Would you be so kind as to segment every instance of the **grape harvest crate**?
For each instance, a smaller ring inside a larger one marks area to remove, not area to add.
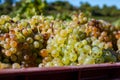
[[[114,63],[112,64],[108,63],[104,63],[106,64],[100,64],[90,65],[74,66],[69,66],[59,67],[43,68],[32,68],[16,69],[1,69],[0,72],[0,80],[120,80],[120,63]]]

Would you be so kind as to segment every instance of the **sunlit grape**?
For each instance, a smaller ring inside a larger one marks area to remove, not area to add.
[[[73,62],[77,60],[77,54],[75,53],[70,53],[69,59],[71,59],[69,60]]]
[[[87,45],[87,40],[82,40],[81,44],[82,42],[82,45]]]
[[[67,35],[67,31],[65,30],[61,30],[60,32],[60,36],[65,37]]]
[[[10,44],[5,44],[3,45],[5,49],[9,49],[10,48]]]
[[[9,49],[13,54],[17,52],[17,49],[15,48],[11,48]]]
[[[59,52],[57,50],[53,50],[51,53],[52,57],[54,57],[54,58],[59,56]]]
[[[92,55],[94,57],[100,57],[102,54],[102,50],[101,49],[97,47],[93,47],[92,50],[91,56]]]
[[[80,54],[80,56],[78,58],[78,64],[82,65],[86,58],[86,55],[84,54]]]
[[[20,64],[17,63],[13,63],[15,64],[12,64],[12,68],[15,69],[19,69],[20,68]]]
[[[95,64],[95,62],[94,58],[93,58],[89,56],[87,56],[83,63],[84,65],[89,64]]]
[[[63,64],[68,65],[70,62],[69,58],[66,56],[65,55],[62,59]]]
[[[33,41],[34,40],[30,37],[29,37],[25,40],[29,43],[32,43]]]
[[[39,48],[40,46],[39,42],[38,41],[34,41],[33,44],[34,48]]]
[[[91,47],[89,45],[85,45],[83,48],[84,52],[88,54],[89,53],[91,53]]]
[[[46,63],[45,67],[52,67],[53,65],[53,63],[51,62],[47,62],[49,63]]]

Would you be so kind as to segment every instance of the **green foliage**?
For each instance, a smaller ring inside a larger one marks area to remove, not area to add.
[[[21,0],[18,2],[13,6],[13,4],[12,0],[5,0],[5,3],[1,4],[0,5],[0,15],[9,15],[13,17],[17,16],[21,18],[29,18],[33,16],[34,15],[40,15],[42,14],[47,15],[51,15],[55,17],[55,18],[59,18],[63,20],[70,19],[71,14],[75,13],[79,13],[81,11],[85,13],[86,15],[91,17],[92,18],[100,18],[104,20],[106,20],[110,22],[114,22],[119,16],[120,18],[120,9],[117,9],[116,6],[111,6],[109,7],[105,5],[104,4],[103,8],[100,8],[100,7],[96,5],[97,6],[92,6],[88,3],[82,3],[81,1],[80,7],[76,7],[71,5],[69,2],[65,1],[58,1],[51,3],[47,3],[46,0]]]
[[[106,5],[103,6],[103,8],[101,8],[98,6],[92,6],[88,3],[81,3],[81,6],[79,7],[80,9],[81,10],[86,13],[86,12],[89,13],[87,12],[91,13],[91,18],[99,19],[97,18],[101,19],[111,22],[113,22],[119,18],[120,16],[120,9],[117,9],[116,6],[109,6],[109,7]]]
[[[117,27],[115,28],[120,29],[120,18],[114,22],[112,23]]]
[[[13,1],[11,0],[5,0],[5,3],[0,5],[0,15],[6,15],[12,11],[13,10],[13,6],[12,5]]]
[[[27,17],[28,18],[33,16],[34,15],[42,14],[46,6],[46,1],[38,0],[21,0],[20,2],[21,4],[19,8],[18,7],[17,11],[14,12],[16,16],[17,15],[19,14],[21,18],[26,18]],[[16,4],[16,6],[17,6],[17,5]]]

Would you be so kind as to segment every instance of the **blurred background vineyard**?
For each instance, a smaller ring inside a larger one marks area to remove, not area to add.
[[[33,16],[34,15],[52,15],[56,18],[59,18],[64,20],[68,19],[69,21],[71,14],[75,13],[79,13],[81,11],[85,13],[85,14],[91,18],[101,19],[105,20],[109,22],[111,22],[116,25],[120,25],[120,9],[119,9],[115,6],[110,6],[104,5],[102,8],[97,5],[95,6],[90,6],[92,5],[86,2],[80,2],[80,6],[78,7],[71,5],[68,1],[68,0],[63,1],[59,0],[59,1],[57,0],[54,2],[49,3],[45,0],[18,0],[20,1],[16,0],[0,0],[0,15],[10,15],[12,17],[16,17],[16,16],[20,18],[29,18]]]

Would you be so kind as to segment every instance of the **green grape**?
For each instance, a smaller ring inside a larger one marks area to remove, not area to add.
[[[14,63],[17,59],[16,55],[11,55],[10,57],[11,61],[14,61]]]
[[[9,49],[10,47],[10,45],[8,44],[3,44],[3,45],[5,49]]]
[[[103,50],[103,56],[107,58],[108,57],[112,56],[111,52],[108,50]]]
[[[16,48],[11,48],[9,49],[13,55],[15,52],[16,54],[17,50]]]
[[[39,39],[40,41],[42,37],[38,34],[37,33],[34,37],[34,39],[39,41]]]
[[[43,59],[48,62],[52,61],[52,57],[48,56]]]
[[[73,45],[77,42],[75,40],[71,39],[68,40],[68,45]]]
[[[96,37],[92,36],[91,39],[93,43],[96,39]]]
[[[79,35],[79,39],[82,40],[86,38],[86,33],[85,32],[81,32],[80,30]]]
[[[99,40],[95,40],[94,42],[93,40],[92,46],[96,46],[100,44],[100,41]]]
[[[104,49],[106,50],[103,50],[103,56],[105,60],[105,62],[113,62],[117,61],[117,59],[108,49]]]
[[[102,50],[101,49],[97,47],[93,47],[92,50],[92,54],[91,52],[92,57],[96,58],[101,56],[102,54]]]
[[[59,44],[63,44],[65,40],[65,38],[58,37],[57,40],[58,45]]]
[[[67,36],[67,31],[65,30],[61,30],[60,32],[60,36],[65,37]]]
[[[59,62],[53,62],[53,66],[58,67],[59,66],[63,66],[63,63]]]
[[[95,64],[95,61],[92,57],[88,56],[87,56],[83,63],[83,65],[90,64]]]
[[[34,41],[33,44],[34,48],[39,48],[40,46],[39,42],[38,41]]]
[[[70,66],[77,66],[77,63],[76,62],[72,62],[71,64],[70,62]]]
[[[75,62],[77,59],[77,54],[75,53],[70,53],[70,56],[69,57],[70,61]]]
[[[116,52],[118,61],[120,61],[120,50],[117,50]]]
[[[42,49],[44,46],[42,42],[39,42],[39,49]]]
[[[29,43],[33,43],[33,38],[31,37],[29,37],[25,40]]]
[[[86,24],[87,20],[87,17],[84,17],[83,19],[83,23],[84,21]]]
[[[0,18],[0,23],[1,25],[5,23],[5,21],[4,20]]]
[[[19,69],[21,67],[20,64],[16,63],[13,63],[12,66],[13,69]]]
[[[41,63],[37,66],[40,68],[44,67],[46,65],[42,63]]]
[[[57,57],[59,56],[59,52],[57,50],[53,50],[51,53],[52,57],[56,58]]]
[[[22,33],[24,36],[28,36],[28,32],[27,29],[23,29],[22,32]]]
[[[11,20],[10,16],[6,15],[2,15],[1,18],[5,20],[6,21],[7,21]]]
[[[20,32],[16,32],[15,35],[16,35],[19,42],[24,42],[25,40],[25,36],[23,36]]]
[[[102,42],[98,44],[98,47],[101,49],[103,49],[105,44],[106,43]]]
[[[70,51],[69,51],[65,49],[64,50],[62,53],[62,55],[67,56],[69,56]]]
[[[52,62],[48,62],[45,66],[46,67],[52,67],[53,65],[53,63]]]
[[[101,57],[96,58],[95,61],[96,64],[104,63],[105,59],[104,61],[104,57],[101,56]]]
[[[111,61],[112,62],[116,62],[117,60],[116,56],[112,55],[111,58],[110,62]]]
[[[66,49],[69,50],[73,48],[73,45],[66,45]],[[77,45],[76,44],[76,46],[77,46]]]
[[[65,55],[62,59],[63,64],[68,65],[70,62],[69,58],[66,56]]]
[[[86,56],[85,54],[80,54],[80,56],[78,58],[78,64],[81,64],[79,65],[83,64],[84,60],[85,62]]]
[[[78,48],[78,53],[79,55],[84,54],[84,49],[82,48]]]
[[[72,32],[72,28],[68,27],[66,27],[66,31],[67,33],[71,33]]]
[[[76,44],[75,42],[75,49],[81,48],[83,46],[81,42],[77,42]]]
[[[86,39],[89,45],[90,44],[92,43],[92,41],[89,37],[87,38]]]
[[[27,21],[26,20],[22,20],[20,24],[22,24],[20,25],[26,27],[27,25]]]
[[[0,69],[3,69],[10,68],[12,67],[8,64],[4,63],[0,63]]]
[[[87,40],[83,40],[81,41],[82,45],[87,45],[88,44]]]
[[[60,58],[59,57],[55,58],[51,61],[56,64],[57,63],[61,63],[62,62]]]
[[[31,28],[28,27],[26,28],[28,32],[28,36],[29,35],[33,33]]]
[[[85,45],[83,48],[84,52],[87,53],[91,53],[91,47],[89,45]]]

